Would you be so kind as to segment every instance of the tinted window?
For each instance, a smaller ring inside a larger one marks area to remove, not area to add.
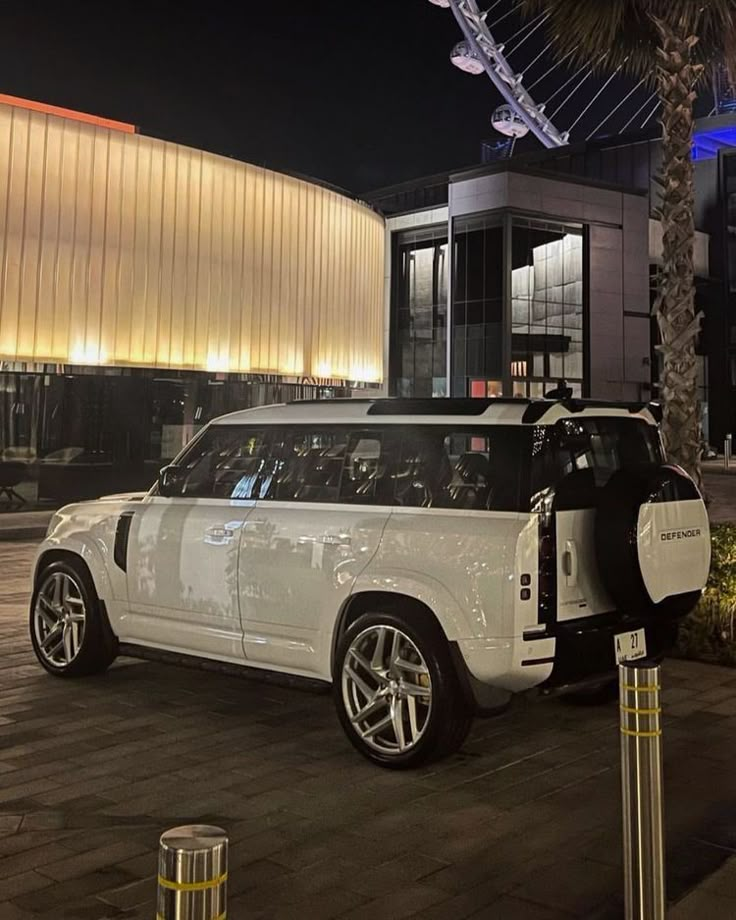
[[[369,429],[351,433],[347,448],[339,498],[341,502],[369,504],[393,504],[393,466],[395,433]]]
[[[396,504],[408,507],[452,508],[474,510],[516,510],[518,502],[518,488],[520,429],[499,427],[467,428],[448,428],[444,426],[423,426],[409,429],[404,435],[400,461],[396,475]]]
[[[268,496],[282,501],[333,502],[338,500],[341,476],[347,444],[348,432],[330,429],[309,428],[286,433],[283,439],[276,436],[274,444],[275,478],[274,488]]]
[[[181,495],[193,497],[206,497],[232,499],[256,499],[268,485],[268,471],[266,462],[268,453],[266,431],[230,426],[212,426],[194,441],[178,461],[177,466],[180,471]]]
[[[595,491],[606,484],[613,473],[619,470],[634,470],[665,462],[657,429],[641,420],[609,417],[596,419],[565,419],[550,427],[536,429],[534,437],[532,491],[539,495],[554,485],[564,506],[583,507],[595,503]]]
[[[280,501],[331,502],[366,504],[391,504],[393,497],[392,463],[394,436],[379,429],[360,429],[330,426],[326,428],[315,427],[286,429],[274,433],[272,452],[269,468],[273,476],[273,481],[269,489],[261,493],[260,497]]]

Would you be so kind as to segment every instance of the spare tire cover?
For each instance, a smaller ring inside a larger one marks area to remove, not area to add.
[[[614,473],[600,493],[595,522],[595,549],[601,579],[619,609],[630,614],[660,613],[673,616],[683,616],[693,608],[706,584],[709,572],[711,547],[709,522],[704,502],[692,479],[678,466],[660,466],[635,472],[622,470]]]

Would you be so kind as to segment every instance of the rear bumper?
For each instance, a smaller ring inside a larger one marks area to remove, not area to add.
[[[484,685],[509,693],[519,693],[536,687],[547,693],[579,685],[595,685],[616,674],[615,635],[645,628],[648,658],[659,658],[675,644],[679,619],[660,617],[637,617],[612,613],[556,624],[547,630],[510,639],[460,640],[454,644],[458,658],[459,671],[465,670],[478,702],[477,687]]]
[[[648,618],[624,616],[617,614],[609,614],[556,625],[553,631],[556,639],[555,658],[551,674],[542,685],[542,689],[550,689],[588,682],[595,677],[615,674],[617,670],[614,641],[616,635],[644,628],[647,642],[647,659],[657,659],[675,644],[678,627],[678,620],[652,617]]]

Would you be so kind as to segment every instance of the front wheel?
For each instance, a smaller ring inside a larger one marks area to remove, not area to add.
[[[414,610],[400,613],[389,611],[364,614],[349,627],[338,643],[333,689],[337,713],[348,738],[361,754],[383,767],[398,769],[414,767],[452,753],[462,745],[470,728],[472,717],[464,698],[445,638],[437,624],[426,615]]]
[[[105,671],[117,655],[117,643],[99,601],[90,575],[83,562],[70,561],[56,561],[45,568],[38,575],[31,602],[30,619],[30,631],[33,648],[40,663],[49,673],[62,677],[85,676]]]

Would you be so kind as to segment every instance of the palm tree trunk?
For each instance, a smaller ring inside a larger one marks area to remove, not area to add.
[[[700,408],[697,387],[697,366],[695,348],[702,321],[702,313],[695,314],[694,255],[694,180],[692,156],[695,86],[702,73],[702,66],[692,63],[692,50],[698,39],[688,34],[679,34],[672,23],[655,20],[661,41],[656,74],[658,92],[662,102],[663,162],[661,177],[661,206],[657,213],[661,220],[663,229],[663,261],[654,309],[658,321],[661,343],[658,348],[664,358],[660,380],[660,398],[663,404],[662,436],[669,460],[683,467],[702,489]]]

